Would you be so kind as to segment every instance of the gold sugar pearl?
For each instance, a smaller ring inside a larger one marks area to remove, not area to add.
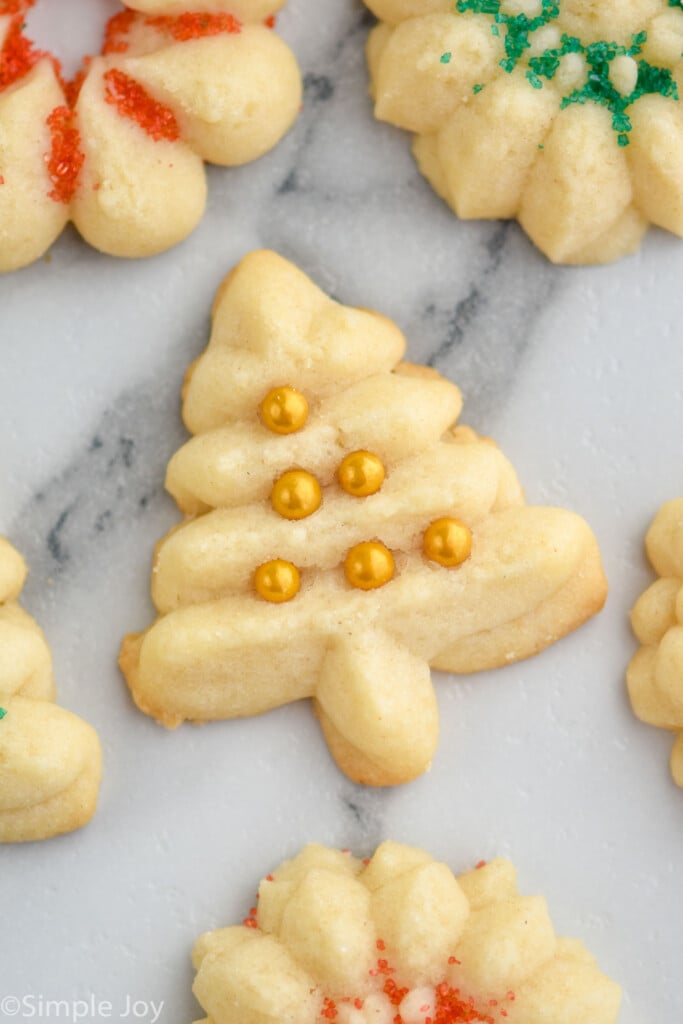
[[[470,556],[472,545],[472,535],[470,529],[462,522],[456,518],[444,517],[434,520],[424,533],[423,546],[424,553],[427,558],[449,568],[459,566]]]
[[[300,520],[313,514],[320,506],[322,499],[322,491],[319,483],[313,475],[303,470],[291,470],[284,473],[276,482],[271,493],[271,501],[273,509],[283,517],[290,520]]]
[[[347,455],[340,464],[337,475],[339,483],[343,490],[354,497],[364,497],[374,494],[380,490],[385,478],[385,468],[380,458],[373,453],[366,450],[358,450]]]
[[[281,603],[289,601],[298,593],[300,586],[300,572],[294,564],[282,559],[276,559],[263,564],[256,569],[254,576],[254,586],[259,596],[268,602]]]
[[[380,542],[361,542],[349,550],[344,563],[344,569],[347,580],[352,586],[366,591],[381,587],[392,579],[394,574],[394,560],[390,551]]]
[[[260,413],[262,421],[267,428],[273,432],[284,435],[296,432],[304,426],[308,417],[309,407],[305,396],[295,388],[288,386],[282,386],[270,390],[260,404]]]

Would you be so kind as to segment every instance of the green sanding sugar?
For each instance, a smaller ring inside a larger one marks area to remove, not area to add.
[[[440,63],[445,65],[450,63],[452,56],[452,52],[444,52],[440,58]]]
[[[475,95],[481,92],[484,88],[484,84],[475,84],[472,89],[472,91]]]
[[[494,35],[500,35],[500,25],[505,29],[504,47],[505,55],[499,65],[510,74],[524,58],[527,65],[526,78],[534,89],[543,89],[543,80],[551,81],[559,69],[562,57],[572,53],[582,55],[586,65],[586,79],[583,85],[562,97],[561,110],[573,104],[595,103],[608,109],[612,115],[612,124],[619,146],[627,146],[632,125],[626,110],[644,95],[654,94],[679,101],[678,88],[670,70],[652,65],[639,56],[648,36],[645,30],[634,34],[629,47],[606,41],[583,44],[579,38],[563,34],[559,46],[547,48],[541,53],[531,57],[526,56],[534,32],[559,18],[560,0],[541,0],[541,12],[532,18],[524,14],[511,15],[501,12],[501,0],[456,0],[456,12],[488,15],[495,20],[490,29]],[[637,80],[632,92],[625,96],[611,83],[610,72],[612,62],[621,55],[633,58],[637,65]],[[669,0],[669,6],[683,9],[683,0]],[[483,86],[475,86],[473,92],[479,92]]]
[[[7,715],[7,711],[4,708],[0,707],[0,720],[1,720]]]

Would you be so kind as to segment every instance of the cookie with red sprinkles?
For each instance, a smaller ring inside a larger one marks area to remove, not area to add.
[[[604,975],[580,941],[556,937],[544,898],[519,895],[513,864],[500,858],[456,876],[446,864],[436,862],[425,851],[385,841],[368,860],[313,844],[261,881],[257,901],[241,924],[204,934],[195,945],[192,961],[197,972],[193,991],[212,1024],[452,1024],[469,1021],[496,1024],[615,1024],[621,997],[619,986]]]
[[[301,77],[294,55],[274,31],[275,13],[285,0],[206,0],[206,9],[190,0],[131,0],[108,24],[100,56],[86,58],[72,81],[65,78],[58,60],[27,38],[25,16],[36,0],[0,0],[0,272],[18,269],[41,257],[70,220],[89,244],[106,253],[124,257],[142,257],[161,252],[185,238],[201,220],[206,202],[205,162],[231,167],[255,160],[276,145],[294,121],[301,105]]]

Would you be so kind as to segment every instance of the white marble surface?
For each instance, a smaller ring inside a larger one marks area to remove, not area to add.
[[[515,225],[458,224],[417,174],[405,135],[372,121],[362,51],[369,20],[356,0],[292,0],[279,22],[306,72],[306,104],[296,128],[274,154],[243,170],[211,172],[209,212],[199,230],[176,250],[137,265],[103,258],[67,233],[44,263],[0,280],[0,528],[22,549],[32,569],[24,603],[43,625],[52,645],[61,702],[93,722],[104,741],[106,771],[98,816],[80,835],[0,851],[0,994],[34,998],[16,1018],[49,1017],[39,999],[108,999],[120,1020],[128,998],[163,1002],[162,1024],[180,1024],[199,1014],[190,992],[189,948],[199,931],[243,918],[259,876],[311,838],[368,853],[383,836],[420,844],[459,869],[500,852],[515,858],[524,890],[545,892],[559,931],[580,936],[626,990],[620,1024],[682,1020],[683,795],[668,779],[668,735],[637,723],[624,693],[624,668],[634,649],[626,612],[650,578],[642,553],[643,532],[660,502],[682,493],[683,243],[652,231],[639,255],[607,269],[555,269],[536,253]],[[382,792],[356,788],[335,770],[307,705],[289,707],[260,719],[165,732],[134,710],[114,661],[122,634],[149,622],[148,573],[153,543],[177,517],[162,488],[165,462],[184,437],[178,413],[182,372],[207,341],[209,307],[216,285],[239,257],[256,246],[269,246],[294,259],[323,286],[348,303],[375,307],[396,319],[408,334],[410,358],[430,362],[461,385],[466,397],[464,421],[496,437],[518,469],[531,501],[565,504],[588,517],[601,542],[612,591],[605,612],[585,628],[530,662],[470,679],[439,682],[443,738],[432,772],[410,786]]]

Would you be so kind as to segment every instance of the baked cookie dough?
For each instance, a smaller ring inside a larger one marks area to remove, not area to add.
[[[630,663],[627,674],[628,691],[635,714],[646,723],[671,730],[676,736],[670,762],[672,775],[677,784],[683,788],[683,498],[668,501],[658,512],[646,536],[646,548],[649,559],[659,577],[638,600],[631,613],[631,623],[636,636],[642,645]]]
[[[103,252],[120,257],[145,257],[176,245],[194,229],[204,213],[207,186],[204,161],[230,167],[252,161],[271,149],[292,125],[301,104],[301,78],[294,55],[273,30],[274,14],[285,0],[186,0],[132,0],[109,23],[101,56],[86,60],[74,82],[64,82],[56,58],[39,50],[26,38],[24,17],[35,0],[0,0],[0,271],[12,271],[41,257],[71,219],[84,239]]]
[[[80,827],[88,822],[95,812],[101,772],[101,752],[98,738],[93,729],[79,718],[54,704],[55,694],[50,653],[41,629],[17,602],[26,577],[26,567],[20,555],[4,538],[0,537],[0,843],[45,839]]]
[[[514,865],[500,858],[458,876],[420,849],[385,841],[369,861],[313,844],[261,881],[257,903],[241,925],[206,933],[197,941],[192,958],[197,973],[193,990],[207,1016],[201,1024],[386,1024],[454,1024],[468,1020],[490,1024],[614,1024],[620,1004],[620,988],[600,971],[591,955],[578,940],[556,937],[544,898],[518,894]]]
[[[460,218],[516,218],[534,243],[554,262],[565,264],[606,263],[636,250],[649,222],[683,236],[683,11],[678,0],[378,0],[364,0],[382,22],[370,35],[368,55],[376,117],[415,134],[414,152],[422,173]]]
[[[462,405],[459,389],[434,371],[401,362],[407,343],[398,328],[382,315],[334,303],[295,266],[270,251],[250,253],[225,280],[215,299],[211,343],[187,374],[182,414],[193,437],[170,460],[165,485],[187,518],[156,546],[151,590],[159,618],[145,632],[125,638],[119,660],[137,705],[164,725],[255,715],[288,702],[312,696],[330,749],[342,770],[355,780],[376,785],[401,783],[427,770],[437,745],[438,715],[429,667],[467,674],[532,656],[581,624],[604,604],[606,585],[596,541],[585,521],[567,510],[526,507],[514,470],[495,445],[465,427],[454,427]]]

